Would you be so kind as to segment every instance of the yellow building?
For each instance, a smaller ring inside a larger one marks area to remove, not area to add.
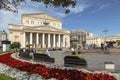
[[[9,24],[9,40],[12,42],[19,42],[21,43],[21,47],[23,48],[27,46],[28,45],[30,45],[35,48],[39,47],[46,48],[54,48],[59,47],[57,48],[64,47],[70,47],[70,31],[62,29],[62,22],[61,20],[50,15],[45,13],[36,13],[32,14],[22,14],[22,17],[21,24]]]

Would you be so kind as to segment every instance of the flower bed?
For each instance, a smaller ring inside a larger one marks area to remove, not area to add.
[[[23,62],[15,59],[11,57],[11,54],[13,53],[7,53],[9,54],[0,55],[0,63],[7,65],[13,68],[19,69],[21,71],[25,71],[29,73],[30,74],[38,74],[42,76],[47,79],[54,78],[56,78],[58,80],[118,80],[114,78],[114,77],[104,73],[98,73],[100,74],[96,73],[87,73],[80,71],[71,69],[67,69],[51,68],[47,67],[44,65],[38,64],[34,64],[26,62]]]

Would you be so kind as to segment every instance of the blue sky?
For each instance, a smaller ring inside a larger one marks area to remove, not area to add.
[[[57,8],[51,7],[49,5],[47,9],[44,4],[41,3],[31,2],[28,0],[27,1],[27,2],[20,5],[18,9],[18,13],[13,13],[8,11],[2,10],[0,10],[0,30],[4,30],[8,31],[8,24],[20,24],[21,22],[21,14],[32,13],[37,13],[44,12],[54,16],[58,18],[62,19],[63,23],[63,28],[70,30],[79,30],[83,29],[91,32],[95,34],[104,35],[104,31],[103,33],[104,28],[106,28],[110,31],[106,34],[108,35],[112,35],[119,34],[120,32],[120,0],[78,0],[77,4],[75,8],[71,8],[70,7],[71,11],[69,14],[65,14],[65,10],[62,8],[61,7]]]

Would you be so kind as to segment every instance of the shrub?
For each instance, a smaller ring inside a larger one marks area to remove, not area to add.
[[[21,46],[20,42],[13,42],[11,45],[11,49],[20,48]]]

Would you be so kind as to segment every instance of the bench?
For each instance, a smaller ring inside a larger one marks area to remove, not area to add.
[[[65,56],[64,59],[64,65],[67,66],[78,66],[87,67],[87,61],[85,59],[81,58],[80,58],[77,56]]]
[[[28,59],[32,59],[32,56],[30,55],[30,51],[25,50],[27,51],[19,50],[19,57],[22,58]]]
[[[34,55],[34,60],[37,61],[43,61],[53,63],[55,62],[55,59],[51,57],[46,54],[36,53],[32,54]]]

